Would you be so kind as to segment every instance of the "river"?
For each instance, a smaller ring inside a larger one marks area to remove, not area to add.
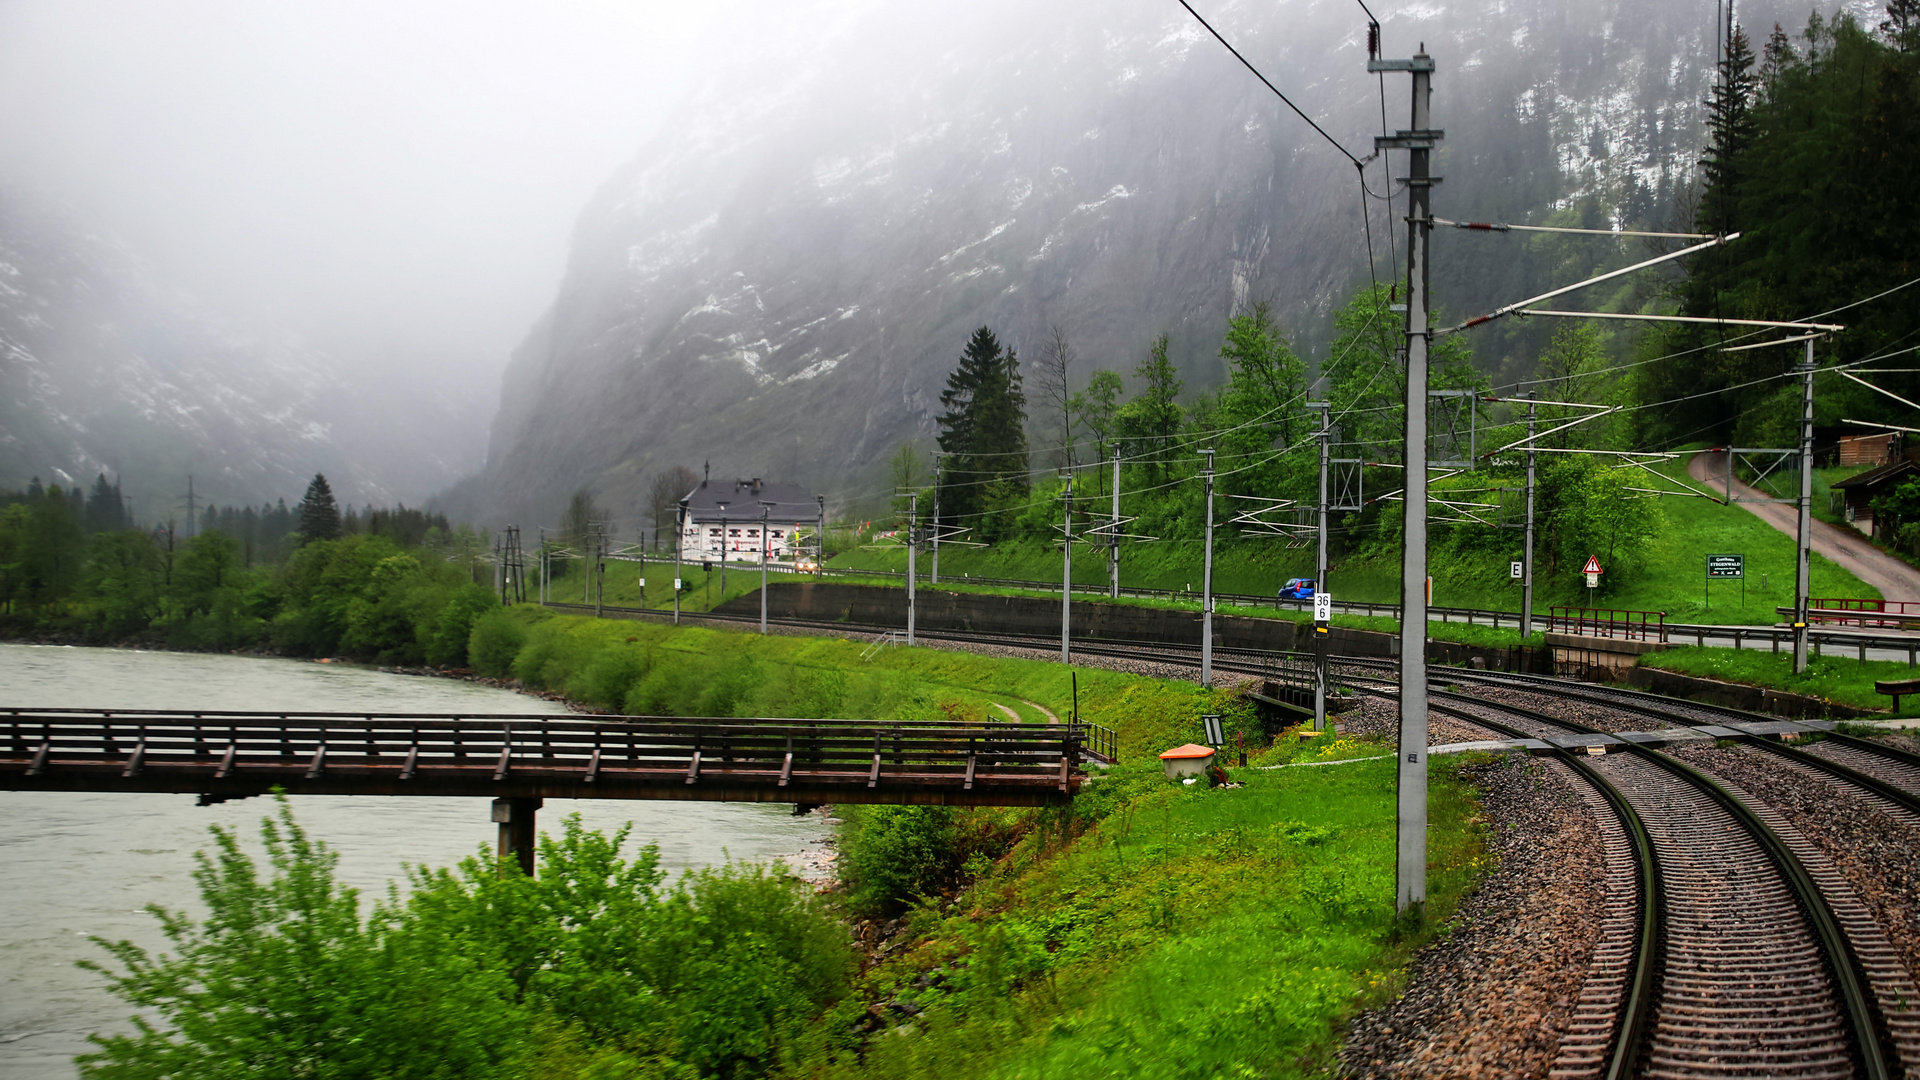
[[[145,905],[200,912],[192,877],[192,853],[209,847],[208,825],[236,828],[258,856],[258,821],[272,809],[267,799],[248,799],[202,808],[188,795],[0,792],[0,1037],[0,1079],[73,1080],[72,1056],[87,1050],[89,1033],[127,1030],[131,1009],[106,992],[101,976],[74,966],[82,959],[108,959],[89,938],[127,939],[155,951],[166,944]],[[0,644],[0,703],[10,706],[126,708],[495,713],[565,712],[558,704],[455,680],[392,675],[353,666],[231,656]],[[340,854],[339,875],[365,897],[381,895],[407,864],[449,865],[495,840],[487,799],[299,796],[292,803],[301,825]],[[675,871],[734,859],[760,861],[820,850],[827,828],[816,815],[795,819],[784,805],[551,799],[540,813],[547,828],[574,810],[592,827],[611,830],[631,821],[634,843],[658,842],[664,866]]]

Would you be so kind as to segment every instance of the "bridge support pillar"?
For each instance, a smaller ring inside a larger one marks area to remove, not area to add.
[[[525,875],[531,878],[535,874],[536,828],[537,811],[543,804],[541,797],[525,798],[500,798],[492,801],[492,820],[498,824],[498,856],[503,864],[510,859],[514,860]]]

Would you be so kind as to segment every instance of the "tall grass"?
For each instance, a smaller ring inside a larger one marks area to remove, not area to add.
[[[949,914],[922,909],[919,948],[875,971],[850,1003],[885,997],[908,1006],[900,1037],[851,1039],[821,1048],[813,1075],[886,1078],[963,1075],[983,1078],[1253,1076],[1314,1075],[1328,1066],[1342,1022],[1354,1009],[1397,991],[1409,951],[1423,936],[1393,917],[1394,771],[1391,762],[1361,762],[1336,768],[1234,772],[1245,788],[1212,790],[1169,785],[1147,764],[1110,773],[1106,815],[1081,837],[1052,851],[1036,830]],[[1434,772],[1428,925],[1443,921],[1486,863],[1470,790],[1450,765]]]
[[[472,660],[483,673],[509,674],[529,687],[557,692],[594,708],[636,715],[934,720],[976,723],[1007,720],[1010,712],[1026,722],[1045,722],[1044,710],[1064,722],[1074,714],[1076,680],[1080,717],[1116,729],[1122,756],[1148,755],[1203,736],[1202,714],[1222,712],[1230,736],[1259,741],[1262,729],[1249,701],[1230,691],[1097,669],[1077,669],[1050,662],[990,658],[963,652],[892,648],[869,654],[867,642],[825,637],[762,636],[751,632],[562,616],[525,604],[487,616],[475,627]]]

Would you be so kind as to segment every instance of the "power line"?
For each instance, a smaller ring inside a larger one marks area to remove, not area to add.
[[[1286,105],[1341,154],[1357,166],[1363,164],[1347,150],[1306,113],[1296,105],[1243,56],[1185,0],[1177,0],[1183,7],[1238,60]]]

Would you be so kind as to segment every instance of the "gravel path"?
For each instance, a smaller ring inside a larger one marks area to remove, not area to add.
[[[1604,864],[1593,814],[1566,767],[1558,762],[1521,758],[1471,766],[1467,771],[1485,789],[1481,807],[1488,825],[1488,847],[1499,863],[1477,891],[1463,902],[1447,935],[1421,951],[1410,966],[1408,989],[1399,999],[1353,1018],[1340,1056],[1342,1077],[1544,1077],[1554,1063],[1602,931],[1606,902]]]

